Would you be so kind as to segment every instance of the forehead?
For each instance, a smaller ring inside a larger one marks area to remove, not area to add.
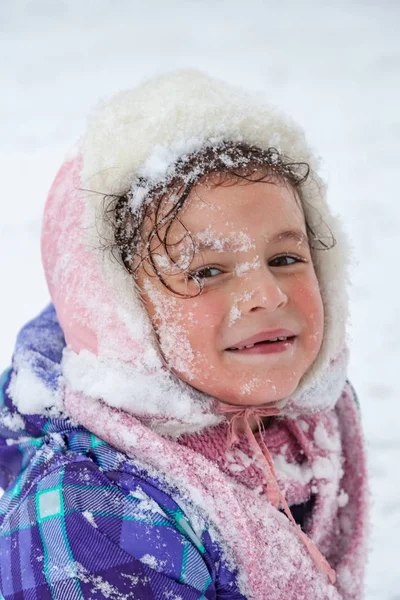
[[[206,229],[210,232],[232,234],[245,231],[253,236],[261,235],[272,238],[277,232],[292,229],[299,229],[305,233],[305,222],[301,203],[292,187],[283,183],[259,182],[250,182],[246,181],[233,184],[213,185],[198,184],[191,193],[181,213],[182,224],[193,234],[202,234]]]

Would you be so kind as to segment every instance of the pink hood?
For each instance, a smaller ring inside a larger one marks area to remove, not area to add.
[[[92,118],[82,142],[62,167],[51,189],[45,210],[42,241],[43,262],[51,296],[68,345],[63,362],[64,378],[71,389],[92,398],[101,398],[111,406],[117,406],[143,419],[156,431],[174,436],[201,430],[224,419],[215,412],[215,401],[184,384],[165,369],[150,322],[136,293],[132,279],[106,246],[112,239],[112,231],[104,216],[106,202],[104,194],[128,192],[140,175],[153,182],[162,179],[178,157],[188,151],[219,140],[244,140],[267,148],[273,144],[282,152],[299,161],[305,160],[316,170],[317,165],[298,127],[264,103],[201,73],[189,70],[177,72],[157,78],[134,90],[120,94],[103,105]],[[320,354],[311,369],[305,375],[293,397],[286,399],[282,413],[293,416],[314,413],[334,407],[346,380],[347,356],[345,338],[347,311],[346,276],[348,248],[338,220],[328,209],[323,183],[315,178],[306,184],[304,209],[308,219],[322,236],[329,227],[338,242],[329,252],[312,251],[324,305],[325,317],[325,335]]]

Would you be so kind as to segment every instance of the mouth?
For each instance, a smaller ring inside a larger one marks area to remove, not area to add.
[[[247,346],[240,348],[228,348],[227,351],[233,354],[247,355],[254,354],[269,354],[277,352],[283,352],[288,349],[294,344],[295,340],[295,336],[287,338],[278,338],[277,340],[273,340],[258,342],[252,345]]]
[[[233,354],[268,354],[278,352],[283,352],[291,347],[295,343],[296,335],[287,330],[277,330],[273,332],[263,332],[242,341],[233,346],[225,350]]]

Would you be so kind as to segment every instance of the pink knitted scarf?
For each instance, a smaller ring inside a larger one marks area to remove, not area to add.
[[[345,490],[344,482],[354,478],[355,473],[350,474],[350,464],[346,473],[343,468],[346,461],[343,455],[343,438],[346,432],[340,431],[339,408],[319,415],[298,420],[279,418],[279,408],[242,407],[221,405],[220,412],[232,416],[230,420],[212,429],[208,429],[201,433],[182,436],[177,442],[192,449],[218,465],[225,474],[251,489],[258,489],[275,508],[279,508],[285,512],[318,568],[327,575],[332,584],[336,582],[336,574],[331,565],[338,565],[340,557],[335,546],[338,540],[339,514],[349,501],[349,495]],[[304,531],[297,525],[288,505],[298,505],[309,501],[313,495],[317,498],[312,517],[304,522]],[[348,388],[342,395],[350,409],[354,401]],[[329,563],[311,539],[317,539],[329,558]],[[365,476],[365,461],[359,464],[360,483]],[[365,506],[360,506],[363,496],[359,500],[359,507],[363,515],[356,510],[357,517],[365,517]],[[256,432],[251,431],[250,420],[256,424]],[[264,426],[263,418],[268,418],[268,426]]]
[[[102,403],[66,390],[65,405],[67,412],[81,424],[124,453],[156,470],[158,478],[163,472],[167,481],[181,490],[180,501],[190,514],[190,498],[203,510],[207,512],[238,567],[242,590],[248,598],[270,598],[274,600],[305,600],[314,597],[323,600],[359,600],[362,596],[363,571],[365,567],[367,503],[366,469],[361,429],[351,390],[347,385],[334,410],[294,421],[287,419],[275,419],[262,436],[274,462],[279,489],[285,493],[287,503],[292,504],[316,496],[312,516],[305,529],[309,538],[336,571],[337,579],[334,587],[327,577],[315,568],[316,560],[308,561],[304,543],[297,544],[294,526],[268,501],[262,463],[257,459],[247,436],[237,431],[238,445],[226,451],[228,424],[206,429],[203,433],[181,436],[179,442],[157,435],[129,414],[110,408]],[[269,549],[260,553],[261,546]]]

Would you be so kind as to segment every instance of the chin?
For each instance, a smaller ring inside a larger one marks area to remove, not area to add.
[[[263,381],[259,380],[257,385],[245,384],[225,395],[225,399],[219,398],[223,401],[240,405],[250,405],[255,406],[278,402],[289,398],[297,389],[300,377],[282,382],[282,377],[279,377],[280,381],[276,383],[270,380]]]
[[[277,373],[270,378],[265,378],[254,376],[245,376],[240,380],[237,379],[232,386],[232,378],[228,378],[226,382],[220,379],[196,380],[187,381],[192,387],[215,398],[220,401],[229,404],[241,406],[256,406],[278,402],[290,397],[296,389],[300,380],[299,376],[294,377],[292,369],[290,372],[290,377],[284,373]]]

